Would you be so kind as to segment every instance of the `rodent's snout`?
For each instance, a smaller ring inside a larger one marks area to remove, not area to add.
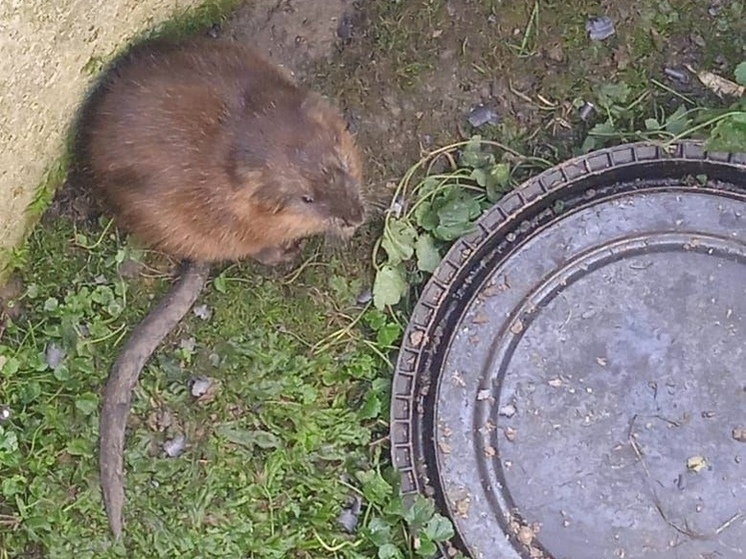
[[[362,201],[358,196],[351,204],[351,208],[348,214],[343,220],[345,226],[349,227],[356,228],[363,224],[365,220],[365,208]]]
[[[333,220],[333,227],[338,235],[348,240],[364,222],[366,215],[365,208],[362,200],[356,196],[351,196],[349,199],[345,200],[344,211],[339,213]]]

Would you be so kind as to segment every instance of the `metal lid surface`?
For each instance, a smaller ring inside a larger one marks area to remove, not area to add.
[[[543,173],[506,197],[479,220],[476,230],[454,245],[426,287],[413,314],[397,364],[392,403],[393,459],[403,475],[404,492],[431,494],[454,522],[460,546],[473,557],[583,559],[718,557],[746,557],[746,447],[740,430],[746,427],[746,155],[704,153],[699,143],[683,142],[667,150],[648,144],[633,144],[593,153]]]

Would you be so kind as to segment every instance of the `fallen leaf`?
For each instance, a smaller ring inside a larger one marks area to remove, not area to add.
[[[684,65],[688,70],[696,75],[700,82],[714,93],[720,97],[724,96],[743,97],[746,87],[708,71],[701,71],[697,72],[691,65]]]
[[[687,468],[691,471],[697,473],[704,469],[708,466],[706,459],[702,456],[697,455],[687,459]]]

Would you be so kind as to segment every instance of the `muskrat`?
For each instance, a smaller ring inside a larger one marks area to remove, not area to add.
[[[159,40],[135,46],[110,67],[82,110],[78,144],[95,186],[112,212],[116,224],[150,247],[184,261],[180,278],[164,298],[133,331],[113,365],[103,395],[100,423],[100,475],[107,517],[115,539],[121,536],[124,498],[123,459],[125,431],[132,391],[141,371],[152,353],[192,306],[203,289],[211,264],[248,258],[272,266],[295,259],[301,239],[318,234],[333,234],[347,239],[364,221],[365,213],[361,192],[362,171],[359,153],[340,113],[319,95],[297,85],[288,74],[249,47],[221,40],[194,39],[178,42]]]

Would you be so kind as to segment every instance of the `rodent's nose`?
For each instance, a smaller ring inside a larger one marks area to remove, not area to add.
[[[356,227],[362,224],[364,220],[365,214],[365,209],[362,204],[356,204],[353,209],[349,216],[347,216],[343,219],[345,226],[350,227]]]

